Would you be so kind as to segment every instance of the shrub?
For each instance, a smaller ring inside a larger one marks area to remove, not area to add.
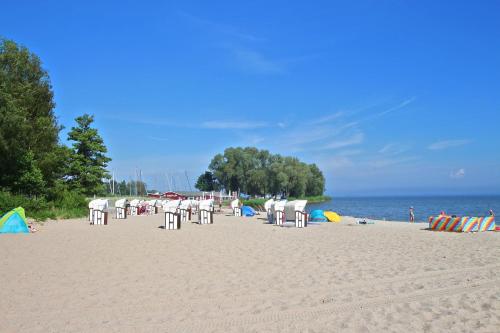
[[[262,208],[264,204],[268,199],[245,199],[247,200],[242,200],[243,205],[252,207],[252,208],[256,209],[260,209]]]
[[[31,198],[26,197],[22,195],[15,195],[1,190],[0,195],[0,214],[2,215],[13,209],[17,207],[23,207],[28,215],[29,216],[28,212],[35,212],[49,209],[49,205],[43,197]]]
[[[15,195],[4,191],[0,191],[0,216],[17,207],[23,207],[27,217],[31,217],[37,220],[41,220],[62,218],[64,219],[69,218],[84,217],[87,213],[87,201],[85,197],[78,192],[62,191],[49,202],[43,197],[28,197],[21,195]]]
[[[56,208],[69,209],[82,208],[86,209],[88,204],[87,200],[84,195],[77,192],[63,191],[54,201],[54,205]]]

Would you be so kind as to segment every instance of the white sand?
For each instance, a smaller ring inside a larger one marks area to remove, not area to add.
[[[112,220],[108,226],[90,226],[84,219],[45,223],[35,235],[0,235],[0,332],[336,332],[500,332],[500,232],[465,234],[425,231],[426,224],[378,222],[374,225],[350,225],[354,219],[346,219],[340,224],[325,223],[303,229],[283,228],[265,224],[260,218],[238,218],[216,214],[214,225],[185,224],[177,231],[158,229],[163,223],[161,215]]]

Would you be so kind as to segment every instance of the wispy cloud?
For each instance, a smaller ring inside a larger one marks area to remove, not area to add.
[[[184,120],[176,121],[164,120],[156,118],[148,118],[140,119],[132,117],[123,117],[109,116],[108,119],[118,120],[129,123],[148,125],[155,125],[161,127],[183,128],[190,129],[197,129],[201,128],[206,129],[254,129],[268,127],[272,126],[268,122],[245,120],[218,120],[202,121],[198,123],[189,123]],[[151,139],[160,141],[163,138],[153,137],[149,137]]]
[[[461,168],[455,171],[451,171],[450,176],[450,178],[455,179],[459,179],[464,178],[466,173],[464,168]]]
[[[298,125],[296,124],[290,127],[281,137],[276,145],[282,148],[285,148],[297,152],[309,150],[314,150],[335,149],[344,147],[349,145],[349,140],[354,139],[359,140],[360,136],[359,131],[356,130],[357,122],[351,122],[340,124],[327,124],[322,125],[318,124],[316,126],[306,122]],[[350,139],[345,139],[348,135],[354,133],[355,133]],[[336,137],[338,140],[334,141]],[[325,144],[329,142],[331,144]]]
[[[237,48],[232,50],[234,56],[236,61],[242,69],[259,74],[280,74],[286,72],[285,68],[282,63],[278,61],[269,59],[261,53],[253,50]]]
[[[426,147],[430,150],[441,150],[465,145],[471,142],[470,140],[464,139],[459,139],[455,140],[447,140],[435,142]]]
[[[408,99],[403,101],[397,105],[390,108],[381,112],[378,113],[374,116],[379,117],[387,114],[398,110],[403,108],[412,103],[416,100],[416,97],[412,97]]]
[[[363,150],[359,149],[349,149],[347,150],[343,150],[337,153],[336,156],[354,156],[359,155],[363,153]]]
[[[364,138],[364,133],[360,132],[358,132],[348,138],[340,140],[336,140],[328,144],[321,147],[320,149],[336,149],[345,147],[359,144],[363,142]]]
[[[329,115],[327,115],[311,121],[308,123],[311,125],[323,124],[323,123],[332,121],[337,119],[343,116],[344,114],[344,112],[340,111],[337,112]]]
[[[265,39],[248,32],[243,32],[241,29],[234,26],[199,17],[190,13],[183,11],[178,11],[176,14],[187,22],[205,32],[207,31],[212,33],[217,45],[228,52],[240,68],[248,72],[260,74],[277,74],[285,72],[285,64],[295,60],[295,58],[279,60],[273,60],[260,51],[255,50],[255,42],[263,42]],[[246,45],[244,48],[242,45]]]
[[[408,151],[410,147],[396,143],[389,143],[391,144],[387,144],[379,150],[379,153],[387,155],[398,155]]]
[[[280,141],[285,142],[287,146],[295,146],[309,144],[318,141],[324,140],[332,135],[332,129],[329,127],[316,127],[314,128],[308,128],[291,130],[286,132],[283,137]]]
[[[405,156],[407,157],[394,158],[390,158],[376,159],[368,163],[373,167],[378,167],[376,168],[384,167],[411,162],[412,162],[419,159],[419,157],[417,156]]]
[[[253,129],[267,127],[270,125],[266,122],[262,122],[240,121],[206,121],[201,124],[201,128],[212,129]]]
[[[353,161],[347,157],[345,156],[338,156],[338,155],[331,158],[325,162],[327,168],[334,169],[338,169],[352,166],[353,165]]]
[[[352,117],[359,113],[373,108],[377,106],[379,102],[373,103],[356,108],[347,110],[341,110],[334,113],[325,115],[309,122],[310,125],[314,125],[323,124],[329,122],[336,121],[341,118],[347,118]],[[363,121],[365,119],[360,119],[357,121],[352,121],[349,125],[357,125],[359,121]]]
[[[152,125],[166,127],[177,127],[182,128],[189,127],[193,127],[192,125],[188,125],[183,121],[179,121],[165,120],[158,117],[148,118],[140,118],[135,115],[117,115],[113,114],[111,115],[106,115],[104,118],[115,121],[118,121],[127,123],[147,125]]]
[[[147,138],[151,140],[158,141],[162,141],[162,142],[166,141],[170,141],[171,139],[163,137],[148,136]]]
[[[254,42],[265,41],[265,39],[254,35],[250,33],[241,31],[241,29],[231,25],[219,23],[211,20],[205,19],[184,11],[178,11],[177,14],[188,22],[189,22],[202,28],[211,30],[215,32],[246,41]]]
[[[384,116],[388,114],[404,108],[409,105],[413,103],[416,99],[416,97],[412,97],[410,98],[405,100],[396,105],[389,108],[383,111],[379,112],[366,116],[366,117],[359,120],[357,121],[360,123],[373,120]]]

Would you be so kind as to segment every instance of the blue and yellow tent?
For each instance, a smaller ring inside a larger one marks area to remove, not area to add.
[[[324,211],[322,210],[317,209],[310,212],[310,221],[313,222],[328,222],[328,221],[324,214]]]
[[[0,219],[0,233],[29,233],[29,229],[26,223],[25,213],[23,207],[19,207],[14,209],[3,215]]]

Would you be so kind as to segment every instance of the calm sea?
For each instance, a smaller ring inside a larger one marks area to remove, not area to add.
[[[306,209],[309,211],[316,209],[330,210],[335,211],[342,215],[384,220],[404,221],[408,221],[409,215],[409,207],[413,206],[415,210],[415,215],[416,221],[423,222],[427,222],[428,217],[432,215],[436,215],[443,211],[450,215],[465,216],[483,216],[488,215],[489,209],[493,209],[496,215],[500,214],[500,196],[419,196],[416,197],[335,197],[330,201],[318,204],[309,204]]]

